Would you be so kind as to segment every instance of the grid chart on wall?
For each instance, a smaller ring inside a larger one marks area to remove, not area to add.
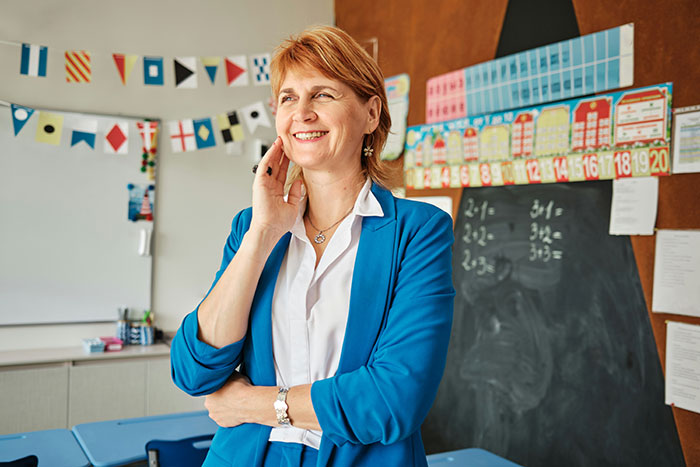
[[[633,85],[633,51],[634,25],[630,23],[619,27],[533,49],[434,77],[427,81],[426,123],[439,122],[586,95]]]

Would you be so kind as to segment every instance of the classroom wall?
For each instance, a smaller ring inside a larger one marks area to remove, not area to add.
[[[212,0],[188,1],[149,1],[127,0],[116,2],[41,0],[29,2],[22,0],[4,0],[0,5],[0,41],[24,42],[49,46],[47,78],[32,78],[19,75],[20,51],[18,47],[0,44],[0,100],[33,107],[70,111],[160,118],[163,122],[176,119],[208,117],[268,98],[271,90],[266,86],[226,87],[223,68],[218,71],[216,85],[211,85],[199,63],[198,89],[174,89],[172,56],[190,56],[252,54],[271,51],[285,38],[313,24],[334,24],[332,0],[297,0],[292,4],[283,0],[237,1]],[[246,131],[245,154],[237,157],[227,155],[222,146],[188,153],[172,154],[167,134],[161,133],[155,214],[152,307],[156,314],[156,325],[168,331],[174,331],[186,313],[192,310],[206,293],[220,264],[222,249],[234,214],[250,204],[254,151],[253,138]],[[114,334],[114,323],[99,324],[47,325],[0,327],[0,350],[79,345],[80,338]],[[164,56],[165,87],[144,86],[141,63],[137,62],[127,87],[121,85],[111,53]],[[65,83],[62,51],[82,49],[92,51],[93,82],[88,84]],[[274,128],[256,130],[255,137],[271,142],[275,136]]]
[[[379,63],[386,75],[408,73],[411,78],[409,125],[425,123],[425,87],[427,78],[494,58],[508,1],[480,2],[476,0],[445,0],[430,3],[417,0],[389,0],[379,3],[368,0],[335,0],[336,23],[358,39],[377,37],[379,45]],[[700,31],[700,11],[695,0],[681,0],[668,3],[639,0],[623,0],[616,2],[597,0],[573,0],[580,34],[584,35],[631,22],[635,22],[635,55],[634,88],[669,81],[673,82],[673,108],[700,104],[700,86],[696,83],[700,72],[700,43],[695,39]],[[660,178],[657,228],[700,228],[700,196],[697,189],[700,184],[700,174],[684,174]],[[700,319],[676,315],[651,313],[651,304],[655,237],[632,237],[632,242],[661,364],[665,366],[665,320],[670,319],[700,325]],[[674,408],[674,415],[687,465],[700,465],[700,414]],[[451,195],[456,211],[462,189],[430,190],[429,195]],[[406,194],[418,196],[428,194],[423,190],[412,190]],[[371,11],[371,15],[357,13]]]

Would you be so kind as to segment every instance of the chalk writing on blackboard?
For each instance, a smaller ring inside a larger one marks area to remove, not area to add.
[[[672,414],[663,403],[663,378],[629,237],[607,235],[611,193],[610,182],[493,187],[465,190],[456,218],[453,271],[456,294],[454,319],[445,373],[435,402],[423,426],[422,433],[428,453],[480,447],[526,466],[600,467],[626,465],[657,467],[685,465]]]

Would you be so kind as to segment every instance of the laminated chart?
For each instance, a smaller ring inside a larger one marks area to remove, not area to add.
[[[619,27],[540,47],[430,78],[427,82],[426,103],[426,123],[433,123],[539,104],[597,93],[633,85],[634,24],[630,23]]]
[[[474,117],[466,117],[446,122],[409,127],[407,131],[404,166],[406,187],[411,189],[514,185],[582,181],[665,175],[670,174],[670,157],[672,82],[652,86]]]

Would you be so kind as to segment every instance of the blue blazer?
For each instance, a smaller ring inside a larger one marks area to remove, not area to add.
[[[427,466],[419,429],[432,404],[444,369],[452,321],[454,292],[451,273],[452,222],[450,216],[429,204],[394,198],[390,192],[374,184],[372,190],[383,210],[384,217],[364,217],[353,275],[348,319],[337,373],[333,377],[315,382],[311,388],[312,404],[323,432],[317,466]],[[247,335],[240,341],[217,350],[197,339],[197,309],[186,316],[171,345],[172,378],[179,387],[194,397],[209,394],[221,388],[238,366],[254,385],[276,386],[271,339],[271,304],[278,273],[291,237],[288,232],[273,249],[262,272],[252,304]],[[254,424],[245,424],[231,428],[218,428],[204,466],[262,466],[271,427]],[[235,216],[225,248],[221,267],[215,278],[213,287],[236,252],[250,224],[252,212],[250,207]]]

